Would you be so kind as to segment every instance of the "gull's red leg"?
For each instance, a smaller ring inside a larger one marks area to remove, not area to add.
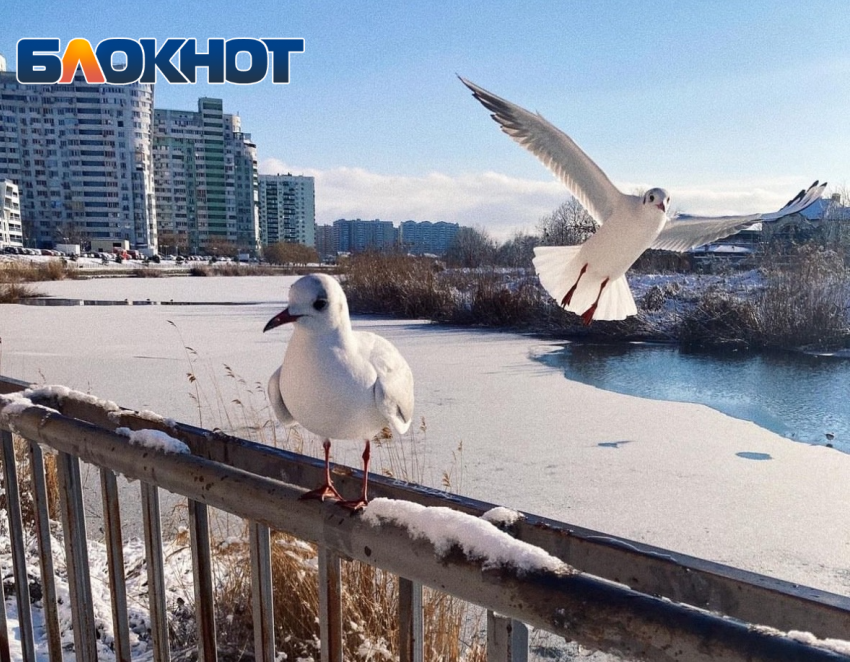
[[[578,277],[574,284],[562,299],[561,304],[564,307],[568,306],[577,287],[581,278],[587,270],[588,264],[585,264],[582,268]]]
[[[582,314],[582,319],[585,326],[589,325],[592,320],[596,310],[602,293],[609,280],[607,277],[602,283],[600,287],[599,292],[595,301],[589,309]]]
[[[331,443],[329,439],[325,439],[323,443],[325,462],[325,482],[319,487],[304,494],[299,497],[302,500],[315,499],[324,501],[327,497],[338,501],[342,501],[342,497],[333,485],[330,472],[329,460]]]
[[[370,460],[370,442],[367,438],[364,451],[362,455],[363,463],[363,477],[361,494],[359,499],[354,501],[341,501],[337,504],[353,511],[359,510],[366,507],[368,503],[367,493],[368,487],[368,476]]]

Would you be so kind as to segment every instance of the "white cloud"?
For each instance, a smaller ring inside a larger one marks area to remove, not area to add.
[[[359,168],[341,167],[325,170],[296,167],[270,157],[260,162],[260,173],[265,174],[290,173],[315,177],[316,183],[316,215],[318,224],[329,224],[340,218],[382,219],[398,223],[407,219],[456,222],[462,225],[485,227],[497,240],[506,240],[516,230],[534,231],[539,219],[553,210],[569,197],[567,190],[558,180],[542,181],[517,178],[493,172],[469,173],[453,176],[435,172],[422,176],[386,175]],[[775,179],[719,181],[696,185],[683,182],[679,185],[667,184],[675,209],[683,212],[711,215],[764,212],[778,209],[799,190],[803,183],[796,178],[785,177]],[[626,193],[649,188],[650,184],[617,182],[618,187]]]

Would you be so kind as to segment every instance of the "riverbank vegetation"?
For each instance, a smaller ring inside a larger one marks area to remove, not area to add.
[[[51,261],[32,264],[25,264],[12,261],[0,262],[0,303],[18,303],[21,299],[43,296],[41,292],[30,283],[45,281],[60,280],[70,276],[68,271],[60,261]]]
[[[595,321],[587,328],[576,315],[562,310],[541,287],[532,268],[480,263],[473,267],[451,267],[451,263],[399,254],[365,253],[353,256],[344,267],[343,283],[352,312],[424,319],[447,324],[482,326],[532,332],[557,337],[579,337],[606,340],[642,340],[676,342],[692,347],[768,348],[826,350],[850,347],[850,271],[842,254],[813,243],[782,249],[773,246],[755,259],[746,270],[726,268],[722,273],[696,274],[680,256],[646,255],[640,268],[666,266],[665,273],[646,274],[634,269],[628,275],[639,313],[623,321]],[[466,265],[471,263],[468,252],[462,254]]]

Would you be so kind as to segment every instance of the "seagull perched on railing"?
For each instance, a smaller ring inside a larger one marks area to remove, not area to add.
[[[625,276],[626,271],[647,248],[681,252],[733,234],[756,222],[774,220],[803,210],[820,198],[826,186],[815,181],[808,189],[802,191],[777,212],[743,216],[701,217],[681,215],[669,219],[670,196],[663,188],[652,188],[642,195],[624,195],[573,140],[542,117],[492,94],[461,77],[460,79],[492,114],[505,133],[536,156],[559,178],[599,225],[598,231],[580,246],[551,246],[535,248],[534,265],[541,283],[551,296],[566,309],[581,315],[583,322],[588,325],[593,319],[618,320],[636,314],[637,310]]]
[[[289,306],[265,324],[264,332],[287,323],[294,323],[294,330],[281,365],[269,379],[268,393],[275,415],[286,427],[298,423],[311,432],[324,438],[325,480],[323,485],[305,494],[301,498],[336,499],[342,505],[355,510],[367,505],[367,488],[371,438],[388,426],[400,436],[410,428],[414,404],[413,377],[410,367],[394,345],[374,333],[352,330],[346,297],[337,280],[324,274],[313,274],[298,279],[289,289]],[[344,440],[366,438],[361,496],[356,501],[345,501],[332,484],[329,462],[331,439]]]

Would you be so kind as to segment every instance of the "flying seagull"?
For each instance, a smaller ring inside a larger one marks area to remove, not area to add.
[[[638,313],[624,273],[647,248],[682,252],[733,234],[758,221],[771,221],[803,210],[820,198],[826,186],[815,181],[808,189],[802,191],[777,212],[742,216],[704,217],[685,215],[667,218],[671,198],[665,189],[653,188],[641,195],[627,195],[618,190],[594,161],[568,136],[545,119],[497,96],[460,77],[476,98],[487,108],[505,133],[533,154],[559,178],[599,225],[598,231],[580,246],[536,247],[533,263],[542,285],[564,308],[580,315],[585,325],[594,320],[619,320]]]
[[[285,352],[283,363],[272,375],[268,384],[268,395],[275,415],[286,427],[298,423],[308,430],[324,438],[325,483],[301,497],[320,499],[331,498],[354,510],[366,506],[370,447],[370,438],[388,426],[400,436],[410,428],[414,403],[413,376],[409,366],[393,344],[376,334],[352,330],[346,297],[338,282],[326,274],[313,274],[298,279],[289,289],[289,306],[266,323],[264,332],[287,323],[294,323],[294,330]],[[365,438],[363,479],[360,499],[346,502],[332,484],[329,464],[331,439],[348,440]]]

